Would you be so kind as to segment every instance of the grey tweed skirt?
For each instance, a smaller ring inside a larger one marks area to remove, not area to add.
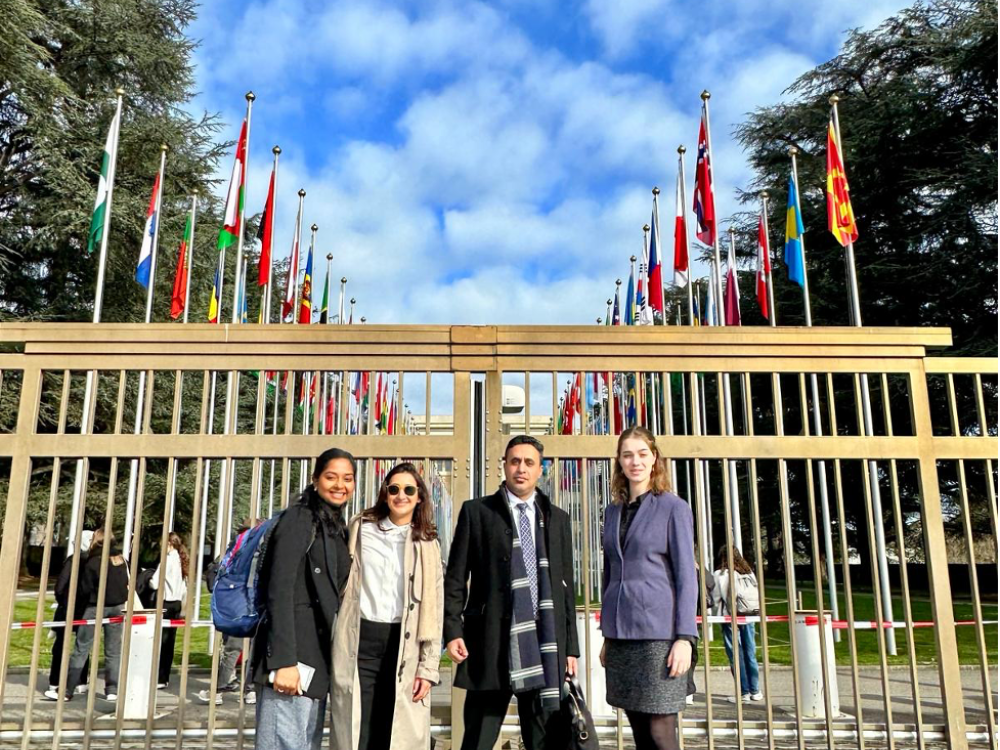
[[[678,714],[684,709],[687,691],[687,673],[670,678],[666,659],[673,642],[658,640],[634,640],[606,639],[605,663],[607,700],[610,705],[624,710],[655,714]]]

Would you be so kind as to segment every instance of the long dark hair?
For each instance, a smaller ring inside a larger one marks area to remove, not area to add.
[[[732,547],[732,556],[733,568],[735,572],[746,575],[754,572],[750,564],[741,554],[738,548]],[[719,548],[717,554],[715,571],[728,571],[729,567],[728,547],[724,545]]]
[[[178,534],[171,532],[168,536],[168,545],[177,551],[179,556],[182,570],[182,576],[186,579],[188,575],[189,565],[189,555],[186,547]]]
[[[433,510],[427,485],[415,465],[409,462],[402,462],[397,464],[388,472],[381,485],[375,505],[363,511],[362,516],[363,521],[377,522],[389,517],[388,488],[396,474],[406,473],[413,477],[417,488],[418,502],[414,510],[411,526],[414,540],[419,541],[429,541],[437,538],[437,532],[433,517]]]
[[[324,500],[316,490],[314,484],[310,483],[300,497],[298,503],[311,509],[316,526],[324,527],[333,535],[344,535],[346,531],[346,523],[343,517],[343,508],[339,506],[334,506]],[[316,460],[312,474],[313,483],[319,479],[328,464],[333,460],[344,459],[349,461],[355,474],[357,470],[357,462],[353,455],[347,451],[337,448],[330,448],[323,452]]]

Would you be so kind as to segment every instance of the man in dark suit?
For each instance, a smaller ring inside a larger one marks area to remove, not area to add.
[[[490,750],[496,742],[512,695],[516,695],[522,736],[527,750],[542,750],[555,735],[552,721],[559,713],[552,710],[550,676],[546,671],[546,686],[527,690],[518,674],[530,671],[539,650],[546,651],[544,645],[534,645],[534,651],[511,640],[512,617],[518,621],[517,631],[523,630],[522,614],[534,615],[541,644],[544,632],[554,625],[554,639],[557,646],[558,683],[562,683],[563,673],[576,674],[579,653],[575,608],[575,595],[570,518],[566,512],[554,506],[536,487],[542,473],[543,445],[535,438],[521,435],[510,440],[504,454],[505,482],[494,495],[463,502],[454,534],[444,586],[444,637],[450,657],[458,666],[454,684],[467,690],[464,711],[465,732],[461,750]],[[515,669],[513,680],[510,668],[512,651],[522,669]],[[542,553],[548,558],[548,568],[537,565]],[[551,616],[543,594],[551,591]],[[512,566],[519,574],[512,577]]]

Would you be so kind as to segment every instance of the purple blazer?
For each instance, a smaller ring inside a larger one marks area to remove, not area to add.
[[[611,504],[605,511],[603,534],[604,559],[601,628],[606,638],[637,640],[674,640],[678,635],[697,637],[696,606],[698,595],[694,550],[693,514],[688,504],[672,493],[647,494],[643,500],[628,530],[623,549],[619,542],[622,504]]]

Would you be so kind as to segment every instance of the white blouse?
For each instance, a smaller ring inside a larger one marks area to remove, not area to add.
[[[187,585],[182,572],[180,556],[176,549],[170,548],[167,553],[166,560],[166,572],[164,582],[164,601],[185,601]],[[159,583],[160,569],[158,566],[150,582],[151,588],[156,589]]]
[[[404,596],[404,562],[405,546],[410,534],[410,524],[397,526],[387,518],[377,523],[362,522],[360,539],[362,572],[360,603],[361,618],[370,621],[384,623],[396,623],[402,621]]]

